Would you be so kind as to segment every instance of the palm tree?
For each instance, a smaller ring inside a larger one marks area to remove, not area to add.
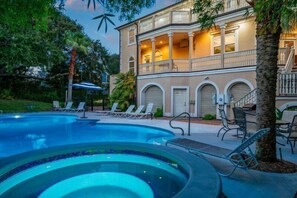
[[[120,105],[120,107],[122,110],[132,104],[135,104],[135,93],[136,89],[135,82],[135,76],[134,72],[130,71],[126,73],[121,73],[117,74],[116,79],[115,86],[110,97],[110,103],[113,104],[114,102],[118,102]]]
[[[90,41],[86,36],[79,32],[74,32],[68,31],[64,34],[66,34],[66,44],[70,49],[70,58],[68,82],[68,92],[67,101],[71,101],[72,99],[72,89],[73,77],[75,69],[75,64],[77,56],[78,51],[83,52],[81,53],[87,54],[88,52],[88,46],[90,45]]]
[[[277,70],[277,59],[280,36],[281,32],[291,30],[295,27],[296,29],[297,16],[297,12],[296,8],[297,4],[297,0],[245,0],[253,9],[253,13],[256,17],[257,29],[256,37],[257,41],[257,65],[256,69],[257,81],[257,128],[265,128],[267,127],[272,128],[270,134],[258,141],[256,150],[257,158],[263,161],[272,162],[277,160],[276,155],[276,147],[275,124],[276,118],[274,113],[276,92]],[[203,28],[211,28],[215,23],[215,17],[223,7],[223,0],[215,2],[214,4],[212,0],[195,0],[194,8],[193,12],[198,14],[198,21]]]

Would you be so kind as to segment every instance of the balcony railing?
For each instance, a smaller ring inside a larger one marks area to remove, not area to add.
[[[279,95],[282,96],[296,96],[297,94],[297,73],[289,73],[285,74],[278,74],[278,87]]]
[[[256,65],[256,49],[249,50],[245,50],[236,52],[231,52],[225,53],[222,57],[221,54],[197,58],[190,59],[172,59],[172,69],[170,65],[170,60],[165,60],[152,63],[139,64],[139,75],[143,75],[150,74],[168,72],[181,72],[200,71],[211,70],[225,68],[243,67],[254,66]],[[286,48],[279,49],[279,53],[278,57],[279,57],[278,63],[279,67],[283,67],[289,57],[290,51]]]
[[[150,18],[147,18],[141,21],[140,20],[139,28],[139,32],[141,33],[157,28],[170,24],[186,24],[194,22],[198,21],[197,20],[197,16],[196,14],[192,14],[191,10],[177,10],[173,11],[169,11],[163,14],[158,14],[158,13],[153,16],[150,16]],[[224,3],[224,10],[219,13],[221,14],[227,12],[233,11],[241,8],[249,6],[246,2],[245,0],[225,0]],[[214,0],[214,4],[216,1],[218,0]]]

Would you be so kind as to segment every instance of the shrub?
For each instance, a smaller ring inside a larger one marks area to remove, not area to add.
[[[161,107],[160,109],[159,106],[156,110],[155,114],[154,112],[154,117],[163,117],[163,108]]]
[[[282,115],[284,113],[277,108],[275,110],[276,116],[276,120],[281,120],[282,119]]]
[[[203,116],[202,119],[205,120],[212,120],[216,119],[216,115],[214,114],[207,114]]]
[[[12,100],[13,98],[12,94],[11,96],[11,91],[7,89],[3,89],[0,94],[0,99]]]

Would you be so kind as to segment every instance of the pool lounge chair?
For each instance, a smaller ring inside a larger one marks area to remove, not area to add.
[[[125,112],[114,112],[110,114],[117,117],[125,117],[130,114],[135,107],[135,105],[130,105]]]
[[[76,112],[84,111],[85,109],[85,102],[80,102],[77,108],[75,109],[76,108],[71,109],[71,111]]]
[[[150,116],[152,120],[153,115],[152,111],[153,109],[153,105],[155,104],[151,103],[148,103],[147,108],[146,106],[146,111],[143,113],[139,112],[141,113],[136,113],[133,115],[129,117],[133,118],[137,118],[142,119],[140,118],[146,117],[148,118]]]
[[[140,107],[139,105],[135,112],[128,113],[124,116],[131,118],[133,118],[135,116],[139,114],[143,111],[144,107],[144,105],[140,105]]]
[[[67,103],[65,108],[59,108],[58,111],[71,111],[71,106],[72,108],[73,103],[74,102],[71,101],[67,102]]]
[[[170,145],[178,146],[184,148],[189,152],[197,156],[202,157],[204,155],[208,155],[212,157],[220,158],[229,161],[233,165],[233,169],[227,174],[219,172],[218,173],[223,176],[231,176],[237,168],[241,168],[246,170],[249,168],[257,167],[258,163],[256,158],[250,147],[251,145],[270,131],[269,127],[258,131],[252,135],[233,150],[226,149],[200,142],[184,138],[178,138],[166,141],[166,146]]]
[[[116,112],[117,106],[118,108],[118,103],[113,103],[112,107],[110,111],[97,111],[95,112],[100,114],[98,115],[110,115],[112,113]]]
[[[53,101],[53,111],[56,111],[60,109],[61,108],[60,105],[59,101]]]

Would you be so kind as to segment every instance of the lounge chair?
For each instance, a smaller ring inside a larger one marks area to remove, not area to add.
[[[77,108],[75,109],[71,109],[71,111],[78,112],[86,110],[85,109],[85,102],[80,102]]]
[[[61,108],[60,105],[59,101],[53,101],[53,111],[56,111],[60,109]]]
[[[71,111],[71,106],[72,108],[73,103],[74,102],[71,101],[67,102],[67,103],[65,108],[59,108],[58,111]]]
[[[224,174],[226,173],[217,172],[223,176],[231,176],[237,168],[246,169],[256,167],[258,163],[256,158],[250,147],[251,145],[270,131],[269,127],[257,131],[233,150],[226,149],[211,145],[184,138],[178,138],[166,141],[166,146],[170,145],[178,146],[187,149],[191,153],[200,157],[204,155],[208,155],[214,157],[220,158],[228,161],[234,166],[230,173]]]
[[[151,103],[148,103],[147,108],[146,106],[146,111],[143,113],[139,112],[141,113],[134,114],[134,115],[130,117],[134,118],[138,118],[141,119],[141,118],[151,116],[151,120],[153,116],[152,109],[153,111],[153,105],[155,104]]]
[[[125,117],[130,114],[135,107],[135,105],[130,105],[125,112],[115,112],[111,113],[111,115],[119,117]]]
[[[127,112],[126,117],[134,118],[133,117],[139,114],[143,111],[144,107],[144,105],[140,105],[136,110],[135,112],[128,113]]]
[[[240,128],[240,126],[233,124],[235,123],[228,119],[227,119],[224,109],[220,109],[219,107],[220,118],[221,116],[221,121],[223,125],[222,129],[221,127],[217,134],[217,137],[219,137],[221,131],[224,131],[223,135],[221,139],[222,141],[224,137],[227,132],[232,130],[236,130],[236,134],[238,137],[238,131]]]
[[[110,115],[112,113],[116,112],[117,106],[118,108],[118,103],[113,103],[112,107],[110,111],[97,111],[95,112],[100,114],[98,115]]]

